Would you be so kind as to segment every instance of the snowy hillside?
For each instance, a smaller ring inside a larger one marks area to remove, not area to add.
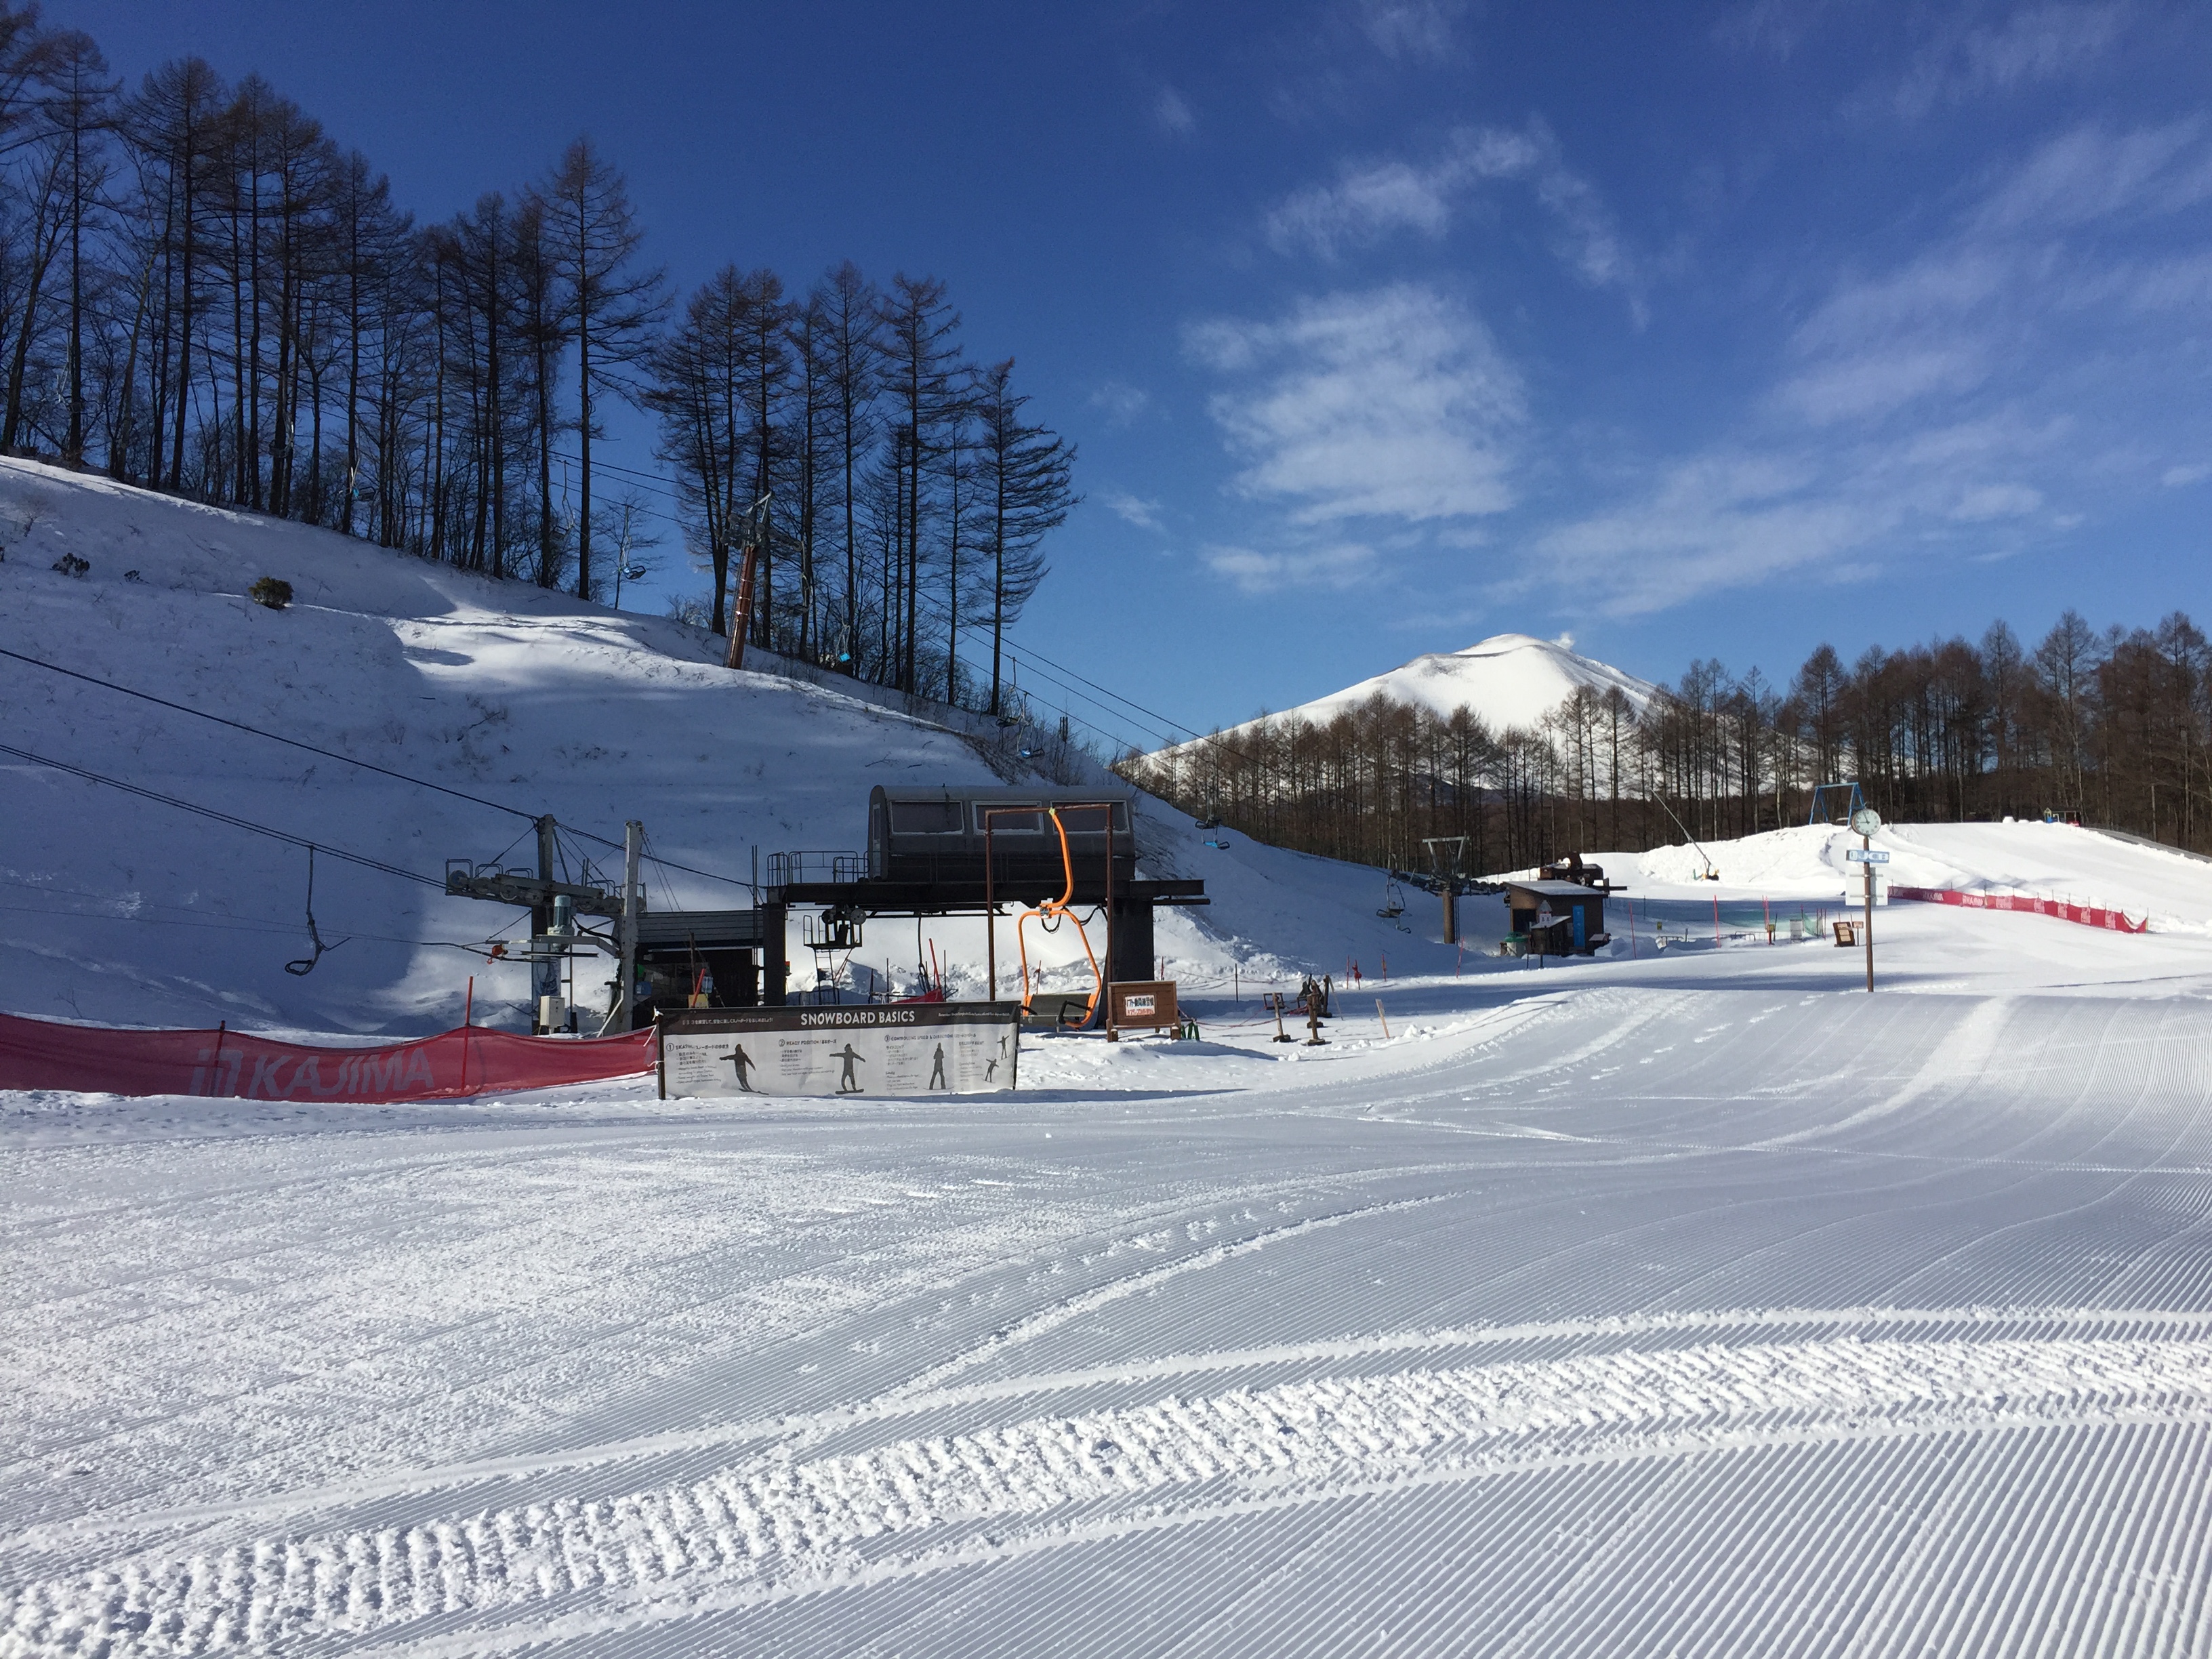
[[[2023,823],[1887,826],[1874,837],[1874,846],[1891,854],[1884,873],[1896,885],[2027,895],[2122,909],[2163,931],[2212,931],[2212,863],[2175,851],[2062,823]],[[1841,829],[1811,824],[1697,848],[1678,845],[1599,860],[1617,881],[1625,868],[1643,888],[1698,883],[1709,855],[1723,895],[1760,893],[1780,898],[1839,896],[1844,887],[1859,891],[1859,872],[1844,856],[1861,839]]]
[[[1616,668],[1577,653],[1559,642],[1510,633],[1493,636],[1458,652],[1426,653],[1389,672],[1283,711],[1276,718],[1299,717],[1319,725],[1379,694],[1398,702],[1425,708],[1444,717],[1466,706],[1497,732],[1510,727],[1531,729],[1582,685],[1600,692],[1619,689],[1639,713],[1657,688]],[[1231,737],[1249,726],[1249,721],[1222,734]]]
[[[986,782],[1013,760],[990,724],[834,679],[823,685],[720,666],[720,642],[687,627],[415,560],[312,528],[175,501],[12,459],[0,464],[0,647],[481,798],[479,805],[0,657],[8,745],[419,874],[420,884],[323,856],[315,863],[314,914],[330,952],[304,977],[283,968],[309,955],[305,851],[12,755],[0,755],[10,809],[0,817],[0,1010],[125,1023],[402,1032],[457,1024],[471,973],[479,1019],[520,1024],[529,993],[525,969],[457,949],[512,930],[520,913],[445,896],[437,886],[447,858],[528,863],[531,814],[618,842],[628,817],[645,823],[653,908],[744,906],[755,853],[859,848],[868,790],[880,781]],[[1216,906],[1161,917],[1159,950],[1194,975],[1273,974],[1395,946],[1405,937],[1376,917],[1380,876],[1243,842],[1209,849],[1183,816],[1155,804],[1139,815],[1146,870],[1208,877]],[[858,962],[906,984],[928,947],[953,960],[956,988],[979,988],[984,953],[980,923],[872,933]],[[276,612],[243,597],[263,575],[290,582],[295,602]],[[1065,970],[1083,958],[1066,935],[1042,947]],[[611,884],[619,853],[577,841]],[[792,940],[795,980],[813,965]]]

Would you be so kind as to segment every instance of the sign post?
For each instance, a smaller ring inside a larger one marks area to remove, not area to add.
[[[1870,994],[1875,990],[1873,930],[1875,865],[1889,862],[1889,853],[1871,850],[1871,836],[1881,829],[1882,820],[1872,807],[1862,807],[1853,813],[1850,821],[1850,829],[1862,836],[1862,848],[1846,850],[1847,862],[1858,862],[1863,867],[1867,988]]]

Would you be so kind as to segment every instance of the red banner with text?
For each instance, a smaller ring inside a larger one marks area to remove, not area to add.
[[[2030,896],[1984,893],[1950,889],[1927,889],[1892,885],[1889,890],[1892,899],[1936,902],[1965,908],[2033,913],[2084,925],[2128,933],[2142,933],[2148,930],[2148,914],[2142,921],[2130,921],[2122,911]]]
[[[599,1081],[655,1070],[655,1031],[592,1040],[526,1036],[485,1028],[466,1027],[413,1042],[366,1047],[329,1047],[280,1042],[222,1030],[138,1030],[85,1026],[0,1014],[0,1089],[56,1089],[135,1096],[173,1095],[272,1100],[330,1100],[380,1103],[455,1098]]]

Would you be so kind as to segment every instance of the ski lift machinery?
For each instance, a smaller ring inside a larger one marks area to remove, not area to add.
[[[1822,822],[1822,805],[1824,799],[1841,795],[1846,797],[1842,818],[1832,816],[1834,808],[1830,809],[1832,816],[1826,820],[1832,823],[1848,823],[1868,805],[1859,785],[1855,780],[1820,784],[1814,788],[1808,821],[1808,826]]]

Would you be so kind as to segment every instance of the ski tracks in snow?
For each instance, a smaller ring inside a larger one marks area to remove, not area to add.
[[[1979,1431],[2212,1422],[2212,1334],[2185,1319],[2152,1335],[1899,1340],[1875,1334],[1747,1345],[1715,1344],[1313,1379],[1063,1415],[1046,1413],[980,1431],[896,1440],[865,1451],[811,1459],[775,1453],[739,1461],[699,1480],[587,1501],[557,1501],[360,1532],[270,1537],[180,1560],[126,1560],[78,1577],[27,1585],[0,1601],[0,1652],[191,1655],[338,1633],[389,1632],[436,1615],[573,1612],[598,1629],[939,1565],[939,1553],[1015,1550],[1503,1474],[1659,1457]]]

